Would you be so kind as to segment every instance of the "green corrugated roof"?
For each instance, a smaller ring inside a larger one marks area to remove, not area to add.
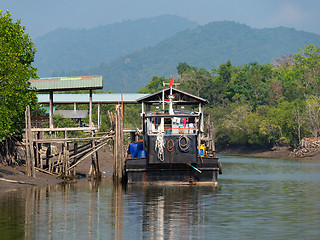
[[[95,75],[93,76],[80,76],[70,77],[48,78],[42,78],[38,79],[30,80],[31,86],[36,88],[38,92],[39,91],[51,91],[49,90],[56,91],[78,90],[97,89],[102,89],[103,87],[102,75]]]

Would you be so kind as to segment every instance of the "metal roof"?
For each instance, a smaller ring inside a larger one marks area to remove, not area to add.
[[[174,104],[181,105],[193,105],[201,103],[203,104],[207,104],[208,102],[207,100],[188,93],[180,90],[178,89],[172,88],[172,94],[176,97],[173,101]],[[155,93],[142,97],[138,99],[137,100],[138,103],[142,103],[150,104],[161,103],[162,101],[162,95],[164,90],[165,100],[166,100],[170,94],[170,88],[166,88],[168,89],[161,90]]]
[[[88,110],[56,110],[54,114],[59,114],[63,116],[64,118],[81,119],[86,118],[88,113]]]
[[[77,103],[81,104],[82,103],[84,104],[89,103],[89,94],[53,94],[53,102],[56,104],[66,104]],[[115,104],[120,103],[122,102],[121,97],[121,93],[115,93],[111,94],[93,94],[92,97],[92,103],[111,104]],[[148,94],[125,93],[123,93],[123,94],[123,103],[128,104],[138,104],[137,99],[147,96]],[[37,94],[39,104],[48,104],[49,102],[49,94]]]
[[[31,82],[31,87],[33,87],[37,89],[37,91],[60,91],[79,90],[102,89],[103,87],[102,75],[94,75],[92,76],[82,76],[66,77],[48,78],[44,78],[29,80],[30,84]]]

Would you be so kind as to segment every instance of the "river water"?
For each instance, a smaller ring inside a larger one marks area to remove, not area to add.
[[[292,160],[286,160],[259,158],[250,158],[234,156],[219,156],[223,166],[223,175],[219,176],[219,187],[207,186],[129,186],[125,188],[115,185],[107,178],[99,182],[91,182],[86,179],[74,183],[44,187],[34,187],[0,194],[0,239],[155,239],[320,239],[320,163],[305,163]]]

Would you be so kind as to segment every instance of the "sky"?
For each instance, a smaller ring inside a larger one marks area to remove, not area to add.
[[[248,25],[254,28],[267,28],[283,26],[314,33],[320,34],[320,0],[160,0],[61,0],[0,0],[0,9],[5,12],[8,8],[11,14],[13,19],[21,19],[22,25],[26,27],[26,32],[33,38],[41,36],[48,32],[59,28],[82,29],[88,29],[114,23],[142,18],[159,16],[165,14],[170,14],[180,16],[196,22],[201,25],[216,21],[228,20],[237,22]]]

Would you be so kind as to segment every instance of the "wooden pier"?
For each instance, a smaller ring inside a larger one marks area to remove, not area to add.
[[[25,139],[26,155],[26,164],[27,174],[30,176],[35,176],[35,170],[63,177],[74,177],[76,172],[75,170],[77,165],[87,158],[91,156],[92,161],[88,176],[95,178],[100,176],[99,164],[98,160],[97,151],[108,144],[108,139],[112,139],[114,135],[112,132],[100,133],[96,133],[97,127],[56,128],[31,128],[30,109],[28,105],[25,112],[26,118]],[[68,133],[76,131],[86,132],[87,136],[81,137],[69,137]],[[54,137],[57,132],[64,132],[64,138],[60,138]]]
[[[97,99],[95,102],[98,106],[98,123],[96,127],[93,122],[93,90],[102,89],[102,76],[93,75],[95,76],[85,76],[56,78],[40,79],[30,80],[31,85],[37,89],[37,92],[45,92],[50,94],[40,94],[39,104],[49,104],[49,117],[45,120],[48,127],[44,127],[41,123],[37,125],[32,120],[29,106],[26,107],[25,116],[25,136],[24,141],[26,156],[26,171],[29,176],[35,177],[36,170],[64,178],[71,178],[76,176],[76,167],[87,158],[91,157],[91,164],[87,175],[91,178],[99,178],[101,174],[99,167],[98,150],[109,144],[113,143],[114,147],[114,157],[115,161],[114,172],[115,179],[119,179],[122,174],[121,166],[124,161],[123,129],[124,107],[123,103],[136,103],[132,96],[124,100],[122,93],[120,101],[116,94],[96,94]],[[78,127],[55,127],[53,120],[54,104],[70,104],[74,104],[74,113],[77,113],[76,104],[88,104],[89,110],[89,119],[88,126],[82,127],[80,123]],[[102,133],[98,131],[101,120],[100,117],[100,104],[113,104],[116,103],[122,103],[121,105],[117,105],[115,114],[109,113],[111,125],[111,129],[107,132]],[[87,90],[90,94],[54,94],[54,91],[73,91],[75,90]],[[58,100],[53,99],[58,96]],[[82,132],[79,134],[74,134],[77,132]],[[76,135],[80,137],[73,137]]]

